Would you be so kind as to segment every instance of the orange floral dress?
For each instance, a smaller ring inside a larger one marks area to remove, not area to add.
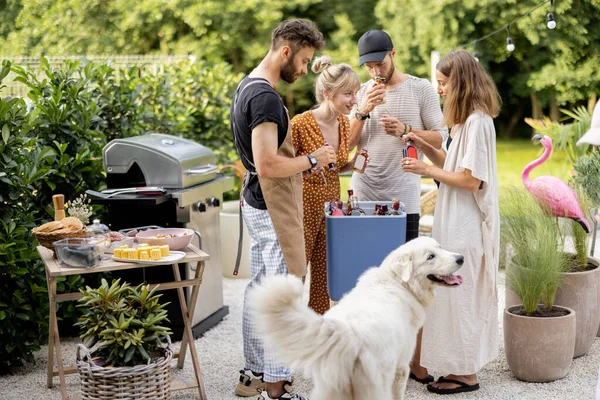
[[[326,239],[324,207],[324,203],[340,199],[340,189],[339,172],[348,162],[348,141],[350,122],[347,116],[339,115],[339,147],[337,153],[336,170],[330,170],[327,166],[322,173],[304,174],[303,189],[304,228],[306,252],[306,259],[310,266],[310,280],[309,307],[318,313],[322,314],[330,308],[330,301],[327,284]],[[294,117],[292,121],[292,140],[298,156],[312,153],[324,145],[325,140],[320,128],[311,111],[307,111]]]

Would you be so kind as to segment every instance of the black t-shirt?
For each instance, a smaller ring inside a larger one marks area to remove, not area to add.
[[[252,148],[252,130],[261,123],[270,122],[276,123],[278,128],[278,147],[282,145],[286,137],[288,129],[288,115],[282,100],[278,94],[266,79],[245,77],[239,84],[232,103],[230,117],[230,124],[237,150],[246,169],[255,172]],[[242,194],[244,198],[252,207],[263,210],[267,209],[257,175],[252,173]]]

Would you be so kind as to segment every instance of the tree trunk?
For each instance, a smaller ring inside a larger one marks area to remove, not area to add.
[[[521,102],[519,106],[512,115],[510,119],[510,121],[505,131],[505,138],[509,139],[513,137],[513,132],[519,122],[520,121],[521,121],[524,109],[524,104]]]
[[[597,99],[597,97],[594,93],[588,100],[588,107],[587,107],[590,114],[593,114],[594,109],[596,105]]]
[[[542,119],[543,117],[543,111],[540,102],[539,102],[535,93],[532,93],[530,97],[531,98],[532,110],[532,118],[538,120]]]
[[[560,114],[558,104],[556,99],[556,95],[553,93],[551,94],[550,103],[550,111],[549,116],[552,121],[559,121],[560,117]]]

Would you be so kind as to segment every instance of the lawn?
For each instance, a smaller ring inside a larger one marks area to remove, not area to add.
[[[543,150],[542,146],[527,140],[522,139],[504,140],[497,140],[497,170],[500,188],[512,185],[517,186],[522,186],[521,175],[523,169],[527,164],[541,155]],[[572,166],[566,152],[554,150],[549,159],[542,165],[534,169],[530,175],[530,179],[544,175],[553,175],[568,183],[569,170],[573,167]],[[342,199],[345,199],[345,194],[349,188],[350,184],[350,175],[341,177],[341,187]],[[424,178],[422,183],[430,183],[433,181]]]

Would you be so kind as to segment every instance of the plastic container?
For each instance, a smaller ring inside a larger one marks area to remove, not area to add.
[[[103,252],[106,245],[106,241],[101,239],[100,238],[69,238],[60,240],[53,243],[57,258],[63,266],[78,268],[92,268],[97,266],[101,263],[104,254]]]
[[[325,203],[324,209],[326,220],[326,242],[328,291],[331,299],[337,302],[346,293],[352,289],[363,272],[373,266],[379,266],[387,255],[406,241],[406,214],[402,212],[398,215],[374,216],[375,204],[386,205],[391,209],[391,201],[363,201],[358,203],[366,214],[362,216],[330,216],[327,212],[329,203]]]

